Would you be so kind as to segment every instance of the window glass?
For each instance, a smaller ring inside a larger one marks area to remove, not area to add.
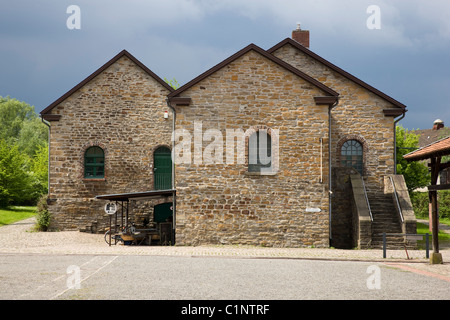
[[[249,138],[248,149],[248,171],[251,172],[272,171],[271,170],[272,163],[271,158],[272,149],[271,151],[271,137],[266,130],[259,130],[251,135]]]
[[[99,147],[91,147],[86,150],[85,154],[84,169],[84,178],[104,178],[104,150]]]
[[[341,152],[341,165],[345,167],[351,167],[355,169],[362,175],[363,173],[363,148],[360,142],[356,140],[348,140],[342,145]]]

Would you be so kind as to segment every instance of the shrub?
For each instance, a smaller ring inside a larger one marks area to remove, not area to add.
[[[429,197],[428,192],[412,192],[410,195],[411,200],[414,210],[415,214],[417,218],[423,218],[428,219],[429,215]],[[446,190],[444,191],[438,191],[438,198],[439,218],[450,218],[450,190]]]
[[[417,218],[421,218],[428,219],[429,215],[429,199],[428,192],[411,192],[410,195],[411,200],[413,207],[415,215]]]
[[[449,219],[450,217],[450,190],[447,190],[443,191],[438,191],[439,214],[440,219],[441,218],[445,218]]]
[[[39,200],[37,205],[36,214],[37,212],[36,219],[36,229],[40,231],[47,231],[49,228],[51,221],[51,215],[48,209],[47,199],[47,195],[43,195]]]

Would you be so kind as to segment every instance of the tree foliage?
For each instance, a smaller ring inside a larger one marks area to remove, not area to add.
[[[416,161],[410,162],[406,161],[403,156],[419,148],[419,136],[409,131],[401,126],[396,126],[396,140],[397,154],[396,158],[397,162],[397,174],[401,174],[404,176],[406,184],[410,193],[415,189],[427,186],[430,181],[430,174],[427,166],[425,163]]]
[[[6,206],[12,203],[21,203],[27,200],[28,197],[31,190],[31,177],[28,171],[28,159],[24,154],[19,152],[17,145],[9,145],[4,140],[0,140],[0,206]]]
[[[47,193],[48,161],[48,129],[46,125],[41,122],[33,107],[28,104],[9,97],[4,98],[0,96],[0,207],[4,207],[12,204],[27,204],[36,203],[39,198],[42,194]]]

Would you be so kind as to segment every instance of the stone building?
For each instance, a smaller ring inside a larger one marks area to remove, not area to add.
[[[267,50],[251,44],[179,88],[173,89],[125,50],[40,113],[50,124],[50,173],[49,207],[54,217],[54,226],[61,229],[103,230],[107,222],[99,195],[115,195],[101,199],[119,199],[121,194],[127,194],[127,205],[132,205],[135,222],[142,214],[152,221],[161,216],[171,221],[177,245],[215,244],[240,244],[299,247],[309,246],[350,248],[361,245],[361,233],[365,232],[370,245],[375,228],[374,220],[364,225],[358,206],[356,182],[352,184],[351,177],[357,177],[364,182],[368,202],[389,201],[392,192],[386,192],[386,178],[394,174],[395,117],[404,116],[406,109],[404,105],[336,66],[309,50],[309,32],[298,28],[286,39]],[[129,201],[134,195],[154,196],[151,200]]]

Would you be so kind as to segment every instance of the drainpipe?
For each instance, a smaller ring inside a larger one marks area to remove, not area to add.
[[[329,106],[328,114],[329,118],[329,127],[328,138],[329,160],[329,191],[329,242],[331,246],[332,242],[332,193],[332,170],[331,172],[332,166],[332,162],[331,164],[332,159],[331,154],[332,154],[331,149],[331,110],[338,105],[339,101],[339,98],[333,105]]]
[[[49,128],[48,137],[48,196],[50,193],[50,135],[51,127],[49,123],[45,120],[44,120],[41,115],[41,121]]]
[[[172,185],[172,189],[175,190],[175,173],[174,152],[174,147],[175,147],[174,143],[175,135],[174,137],[175,131],[176,111],[175,109],[170,103],[169,99],[167,97],[166,102],[168,107],[173,111],[172,132]],[[172,204],[173,210],[173,214],[172,239],[174,239],[174,245],[175,243],[175,236],[176,214],[176,191],[174,191],[172,196],[173,200]]]
[[[397,167],[396,169],[397,161],[396,159],[397,155],[396,136],[396,127],[397,123],[405,117],[405,111],[404,111],[401,117],[398,119],[394,121],[394,175],[398,174],[397,173]]]

